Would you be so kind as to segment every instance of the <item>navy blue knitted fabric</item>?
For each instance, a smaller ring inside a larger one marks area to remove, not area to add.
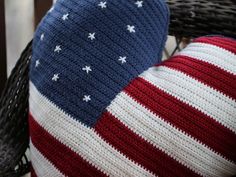
[[[146,0],[140,4],[133,0],[107,0],[105,4],[96,0],[58,0],[53,9],[49,11],[40,24],[35,34],[33,45],[33,52],[30,76],[31,81],[40,92],[64,111],[88,126],[93,126],[104,110],[121,90],[134,78],[153,65],[161,61],[162,53],[167,36],[168,29],[169,15],[167,6],[163,0]]]

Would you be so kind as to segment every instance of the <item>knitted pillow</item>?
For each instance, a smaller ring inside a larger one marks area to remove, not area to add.
[[[161,64],[154,66],[161,54],[166,36],[168,18],[166,5],[161,1],[148,0],[144,1],[89,1],[82,0],[78,2],[58,0],[54,9],[46,16],[37,30],[34,42],[33,55],[30,77],[30,114],[29,118],[31,141],[32,176],[161,176],[230,176],[236,173],[236,40],[215,36],[198,38],[179,54]]]
[[[122,90],[133,79],[153,65],[160,62],[165,42],[167,37],[169,18],[168,7],[164,0],[109,0],[105,1],[89,0],[59,0],[44,18],[37,29],[33,44],[33,53],[30,71],[30,114],[34,118],[30,118],[31,144],[32,163],[37,176],[87,176],[103,175],[108,174],[115,176],[138,175],[151,173],[127,157],[118,150],[96,134],[93,129],[111,102]],[[62,112],[67,118],[66,123],[60,120]],[[73,121],[79,124],[71,127]],[[80,130],[87,134],[81,134]],[[50,129],[56,130],[53,133]]]

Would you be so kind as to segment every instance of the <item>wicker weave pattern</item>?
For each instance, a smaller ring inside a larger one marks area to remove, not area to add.
[[[223,35],[231,37],[236,37],[236,0],[216,0],[212,1],[206,0],[168,0],[169,8],[170,6],[171,18],[169,34],[174,36],[185,37],[195,37],[204,35],[215,34]]]
[[[13,176],[17,173],[21,173],[22,169],[21,159],[25,152],[28,145],[28,125],[27,121],[28,113],[28,81],[29,63],[31,52],[31,42],[23,52],[20,58],[12,72],[8,80],[0,100],[0,162],[0,176]],[[18,170],[15,171],[14,169],[18,164]]]

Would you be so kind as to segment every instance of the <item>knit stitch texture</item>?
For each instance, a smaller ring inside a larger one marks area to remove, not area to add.
[[[135,176],[189,177],[200,176],[231,176],[236,174],[236,41],[232,39],[218,36],[203,37],[196,39],[185,49],[175,56],[160,64],[162,50],[166,39],[168,22],[168,11],[165,3],[161,0],[134,1],[128,0],[97,1],[93,0],[58,0],[54,8],[50,10],[39,26],[35,35],[30,76],[30,112],[29,119],[31,140],[30,145],[32,167],[31,176],[46,177],[67,176],[71,177],[98,176],[113,176],[118,177]]]
[[[132,0],[103,1],[107,3],[101,7],[101,2],[94,0],[59,0],[42,21],[36,32],[33,45],[33,64],[31,68],[31,80],[37,87],[42,94],[47,95],[47,97],[68,113],[83,123],[89,126],[93,126],[101,114],[114,98],[132,79],[140,74],[149,67],[161,60],[162,52],[166,39],[169,16],[167,7],[163,0],[149,0],[142,3],[142,7],[140,7]],[[85,104],[83,99],[89,103]]]

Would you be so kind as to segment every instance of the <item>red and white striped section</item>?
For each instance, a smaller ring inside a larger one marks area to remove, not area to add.
[[[236,174],[236,96],[235,68],[236,58],[234,53],[210,44],[207,45],[199,43],[193,47],[197,54],[187,56],[188,51],[192,52],[192,47],[188,48],[182,53],[156,67],[152,67],[130,83],[112,102],[96,125],[95,129],[101,137],[128,157],[151,171],[155,174],[161,176],[231,176]],[[216,54],[213,61],[209,56],[214,54],[214,50]],[[209,49],[212,49],[207,57],[205,55]]]
[[[235,76],[231,74],[226,72],[222,69],[211,64],[203,61],[197,60],[193,58],[185,56],[181,56],[177,55],[166,61],[162,64],[162,66],[166,66],[173,69],[180,71],[198,80],[202,83],[214,89],[219,91],[223,94],[234,99],[236,98],[236,91],[235,93],[236,86],[235,84],[231,84],[236,81]]]
[[[32,166],[34,167],[34,171],[38,176],[51,177],[53,176],[58,177],[63,177],[64,175],[50,162],[38,151],[32,143],[33,142],[30,142],[31,158]]]
[[[209,44],[216,46],[220,48],[228,51],[234,53],[232,54],[236,54],[236,47],[235,43],[236,45],[235,39],[223,37],[221,36],[212,36],[210,37],[201,37],[197,38],[194,40],[192,41],[195,42]]]
[[[203,176],[210,176],[231,175],[236,173],[236,165],[230,161],[221,156],[195,139],[164,120],[162,118],[146,108],[126,93],[122,92],[112,103],[108,108],[109,113],[111,114],[120,121],[132,131],[136,133],[140,137],[144,140],[174,159],[181,164],[187,167],[192,170],[196,173]],[[165,168],[176,168],[174,165],[170,167],[169,164]],[[152,155],[157,157],[157,154],[153,153]],[[207,129],[203,130],[206,131]]]
[[[153,176],[153,174],[125,156],[108,144],[92,129],[83,125],[68,115],[42,95],[38,91],[32,83],[30,83],[30,110],[31,114],[30,118],[31,140],[33,145],[51,162],[56,168],[60,169],[60,172],[66,176],[79,176],[77,175],[85,176],[87,175],[94,176]],[[42,162],[40,163],[47,163],[47,161]],[[36,169],[38,167],[32,166]],[[35,169],[36,174],[39,175]]]
[[[171,176],[204,176],[208,177],[223,176],[232,176],[236,174],[236,43],[230,46],[230,39],[223,39],[219,43],[219,37],[213,37],[212,41],[204,37],[196,40],[179,54],[161,64],[150,68],[132,81],[116,97],[106,109],[92,128],[86,126],[66,113],[40,93],[34,85],[30,82],[30,114],[29,118],[30,126],[32,160],[34,176],[121,176],[135,176],[139,177],[148,176]]]
[[[234,75],[235,77],[236,73],[236,62],[235,64],[236,48],[234,52],[227,50],[227,47],[225,48],[220,47],[222,41],[218,41],[218,43],[209,42],[203,43],[205,42],[201,42],[205,39],[200,40],[200,38],[198,43],[198,39],[193,43],[189,44],[187,48],[181,51],[178,55],[192,57],[190,58],[194,58],[197,60],[203,61],[207,62],[224,70]],[[235,45],[235,40],[234,43],[232,41],[232,46]],[[230,46],[231,45],[228,45],[226,46]],[[220,44],[219,45],[219,46],[216,45]]]
[[[164,66],[155,67],[151,68],[146,72],[145,72],[140,76],[152,84],[157,87],[176,98],[199,110],[222,124],[230,129],[234,132],[236,132],[236,103],[234,99],[229,98],[223,94],[216,90],[198,81],[184,73],[169,68]]]

